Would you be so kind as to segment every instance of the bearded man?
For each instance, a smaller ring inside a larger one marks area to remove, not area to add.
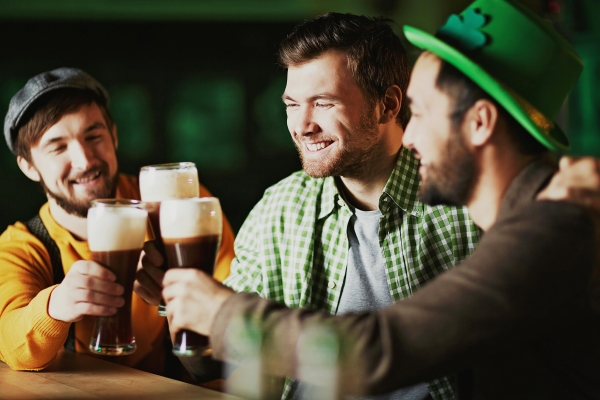
[[[16,370],[40,370],[45,368],[63,347],[69,350],[91,354],[88,348],[93,329],[94,317],[112,315],[124,303],[122,286],[115,282],[115,276],[110,270],[91,260],[91,254],[87,241],[87,212],[91,199],[120,197],[140,200],[137,178],[119,173],[116,151],[118,145],[117,128],[108,110],[108,93],[99,82],[82,70],[71,68],[60,68],[34,76],[11,100],[5,120],[4,131],[7,145],[15,155],[19,167],[28,178],[41,184],[48,198],[37,216],[25,223],[18,222],[8,227],[0,237],[0,359]],[[169,340],[166,320],[157,314],[157,309],[134,293],[132,303],[132,312],[137,348],[134,354],[109,359],[124,365],[177,378],[177,359],[170,360]],[[233,233],[226,222],[216,271],[226,276],[233,254]],[[209,196],[208,190],[201,186],[200,196]]]
[[[303,169],[269,188],[247,218],[238,234],[235,249],[237,257],[232,263],[230,276],[224,283],[236,291],[252,292],[290,306],[323,310],[333,314],[377,310],[410,296],[431,279],[466,258],[475,246],[479,232],[468,217],[466,209],[441,206],[429,207],[418,200],[418,162],[408,149],[402,148],[403,129],[410,116],[405,95],[410,69],[404,48],[390,26],[389,20],[346,14],[330,13],[301,23],[281,44],[279,53],[280,63],[288,70],[286,87],[282,97],[286,109],[288,129],[301,157]],[[399,391],[388,398],[435,399],[450,399],[455,396],[449,378],[440,376]],[[282,398],[300,398],[306,391],[303,385],[288,380]]]

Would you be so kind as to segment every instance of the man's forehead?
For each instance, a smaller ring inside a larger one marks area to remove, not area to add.
[[[312,59],[299,64],[293,64],[288,67],[288,82],[292,79],[303,77],[307,78],[316,77],[319,75],[324,75],[328,76],[332,74],[345,78],[352,79],[352,74],[348,62],[348,58],[345,53],[335,50],[329,50]]]
[[[418,58],[412,71],[407,91],[407,95],[413,103],[420,95],[435,91],[439,92],[435,86],[435,84],[441,65],[441,60],[433,54],[428,52],[424,52]]]
[[[71,128],[86,129],[93,125],[100,123],[100,124],[105,125],[104,117],[100,108],[96,103],[93,102],[89,104],[84,104],[77,108],[62,115],[59,120],[52,125],[41,135],[39,143],[41,145],[48,141],[65,133],[63,127],[68,129]]]

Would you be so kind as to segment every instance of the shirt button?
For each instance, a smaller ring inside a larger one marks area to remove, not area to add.
[[[328,283],[328,287],[331,289],[335,288],[336,287],[336,283],[332,281]]]
[[[345,202],[341,199],[338,200],[338,205],[340,206],[344,206]]]

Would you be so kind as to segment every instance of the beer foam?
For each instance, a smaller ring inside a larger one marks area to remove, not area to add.
[[[139,178],[141,197],[144,202],[160,202],[167,199],[173,199],[199,197],[199,186],[197,172],[195,168],[180,170],[164,170],[151,168],[141,170]]]
[[[222,230],[222,220],[220,204],[216,198],[204,197],[206,198],[166,200],[161,203],[160,218],[161,234],[163,238],[169,238],[173,239],[194,237],[210,235],[220,235]]]
[[[127,250],[141,249],[143,247],[147,226],[147,211],[142,209],[130,207],[93,207],[88,210],[87,225],[88,223],[88,243],[91,251],[104,251]]]

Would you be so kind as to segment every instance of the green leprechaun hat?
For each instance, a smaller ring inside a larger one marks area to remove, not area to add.
[[[568,93],[576,81],[583,67],[582,60],[568,43],[550,26],[523,5],[511,0],[476,0],[459,15],[451,15],[435,36],[410,26],[403,26],[406,39],[416,46],[431,52],[453,65],[489,94],[515,118],[518,122],[542,144],[552,150],[568,150],[569,142],[565,134],[554,121]]]

